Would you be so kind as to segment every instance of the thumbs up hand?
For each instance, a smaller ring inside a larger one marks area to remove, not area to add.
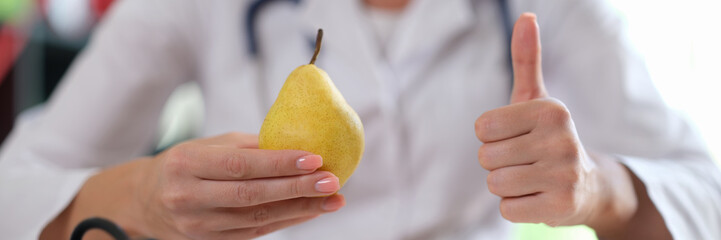
[[[478,139],[484,143],[479,149],[478,159],[482,167],[490,171],[487,178],[487,184],[490,192],[501,197],[500,210],[503,217],[513,222],[545,223],[552,226],[562,225],[585,224],[594,216],[601,203],[601,185],[596,166],[584,149],[578,137],[568,109],[558,100],[549,98],[544,86],[541,68],[541,50],[539,32],[535,14],[525,13],[517,21],[514,28],[511,46],[514,74],[515,78],[510,105],[486,112],[476,120],[475,129]]]

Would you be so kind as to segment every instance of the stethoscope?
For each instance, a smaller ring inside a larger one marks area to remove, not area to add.
[[[274,2],[284,1],[299,4],[301,0],[254,0],[247,9],[243,21],[245,24],[245,34],[247,45],[246,49],[247,55],[254,59],[258,57],[259,51],[259,47],[256,28],[256,21],[258,16],[264,7],[269,5]],[[496,0],[498,9],[501,14],[503,28],[507,45],[507,67],[512,80],[513,71],[512,67],[510,47],[513,26],[510,12],[507,0]],[[312,51],[315,45],[314,39],[310,39],[308,45]]]
[[[248,8],[244,16],[245,30],[247,41],[247,55],[254,59],[258,57],[259,48],[257,39],[256,20],[263,7],[267,6],[273,2],[284,1],[291,2],[295,4],[299,4],[301,0],[255,0]],[[126,233],[119,227],[109,220],[101,218],[89,218],[78,224],[72,233],[71,240],[80,240],[87,231],[91,229],[100,229],[107,232],[116,239],[121,240],[130,239]],[[512,80],[512,68],[510,54],[510,44],[513,26],[510,16],[509,8],[507,0],[496,0],[498,8],[501,13],[503,27],[507,45],[507,53],[508,59],[507,67]],[[309,41],[309,47],[314,48],[315,44],[314,39]]]

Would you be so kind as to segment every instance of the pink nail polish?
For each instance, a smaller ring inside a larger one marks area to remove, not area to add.
[[[321,179],[317,183],[316,181],[315,187],[316,191],[323,193],[331,193],[335,192],[339,190],[340,186],[338,178],[334,177],[329,177]]]
[[[317,155],[310,155],[299,158],[296,162],[296,166],[298,169],[305,170],[314,170],[322,166],[322,160],[321,156]]]

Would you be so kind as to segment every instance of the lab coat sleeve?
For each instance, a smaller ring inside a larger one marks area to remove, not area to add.
[[[550,95],[563,101],[570,110],[584,146],[589,150],[616,156],[626,166],[645,184],[648,194],[661,214],[671,234],[677,239],[721,239],[721,172],[708,153],[699,133],[681,116],[667,107],[654,86],[642,58],[631,45],[623,20],[616,11],[604,1],[586,0],[576,0],[561,4],[536,4],[535,8],[518,10],[538,11],[543,47],[544,75]]]
[[[133,159],[152,150],[152,145],[159,115],[166,99],[176,86],[193,77],[194,53],[189,35],[183,31],[195,28],[190,4],[185,1],[125,0],[118,1],[105,20],[97,30],[90,44],[73,65],[39,117],[16,128],[4,144],[0,157],[0,233],[3,239],[37,239],[44,226],[66,207],[87,178],[101,169]]]

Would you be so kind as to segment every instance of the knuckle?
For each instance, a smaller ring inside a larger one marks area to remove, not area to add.
[[[276,231],[280,229],[280,227],[279,226],[269,225],[264,225],[266,226],[262,226],[254,228],[254,231],[251,232],[252,238],[255,238],[263,236],[271,233]]]
[[[171,211],[179,211],[184,209],[188,206],[191,201],[191,195],[183,191],[171,190],[172,191],[167,191],[161,194],[160,199],[161,204],[167,209]]]
[[[568,208],[566,207],[575,203],[575,199],[572,193],[572,190],[568,189],[562,189],[557,195],[557,197],[554,203],[557,203],[558,207],[562,209],[558,209],[561,210],[564,208]]]
[[[535,87],[525,86],[518,86],[513,89],[513,95],[520,97],[522,99],[533,99],[539,97],[542,90],[539,89]],[[519,64],[536,64],[534,63],[530,63],[523,62]],[[514,60],[514,62],[519,63]]]
[[[220,136],[221,140],[222,139],[233,141],[237,141],[245,139],[248,135],[244,133],[235,131],[230,131],[232,132],[228,132]]]
[[[266,225],[266,226],[259,227],[255,229],[254,233],[254,237],[259,237],[270,233],[274,231],[274,228]]]
[[[560,181],[568,186],[566,190],[573,190],[575,184],[579,183],[580,181],[581,174],[577,171],[575,166],[570,166],[564,170],[559,176],[561,178]]]
[[[204,231],[204,223],[205,222],[198,219],[183,217],[185,218],[180,218],[175,220],[176,227],[180,232],[186,234],[184,235],[195,236],[201,235]]]
[[[578,184],[568,182],[566,183],[561,184],[561,187],[558,191],[556,200],[559,202],[565,203],[572,206],[576,204],[576,187]]]
[[[557,216],[562,217],[571,216],[575,211],[575,207],[577,202],[575,197],[572,191],[564,190],[557,194],[556,200],[552,202],[550,207]]]
[[[519,223],[520,221],[521,220],[517,218],[513,212],[511,207],[509,205],[505,200],[502,200],[499,206],[500,214],[501,212],[502,217],[514,223]]]
[[[259,200],[262,193],[261,189],[258,185],[243,183],[237,185],[236,190],[236,194],[239,201],[241,205],[249,206],[257,204]]]
[[[238,179],[246,176],[249,170],[249,165],[247,159],[242,155],[235,154],[230,156],[229,156],[223,160],[223,163],[228,176]]]
[[[230,131],[232,132],[228,132],[226,135],[231,138],[241,138],[245,136],[246,135],[242,133],[237,131]]]
[[[325,198],[317,198],[319,199],[313,198],[309,198],[302,202],[300,206],[300,210],[304,212],[314,212],[319,211],[319,206],[327,199]]]
[[[178,173],[182,171],[186,168],[186,162],[188,158],[188,154],[191,148],[188,143],[181,143],[175,147],[171,148],[166,152],[164,164],[164,169],[172,173]]]
[[[293,197],[302,196],[303,191],[302,190],[303,181],[299,178],[298,178],[294,180],[290,182],[290,183],[288,186],[289,190],[288,191]]]
[[[544,104],[544,108],[542,110],[541,119],[548,123],[552,125],[562,125],[564,126],[569,124],[571,120],[571,115],[568,109],[562,104],[555,101],[551,101]]]
[[[557,137],[554,144],[556,149],[558,149],[558,157],[565,162],[571,161],[575,161],[579,159],[581,149],[577,143],[576,139],[573,137],[564,135],[564,136]]]
[[[254,209],[254,210],[252,214],[252,223],[256,226],[263,225],[269,221],[270,219],[270,210],[268,206],[259,206]]]
[[[516,65],[523,66],[536,66],[538,63],[538,59],[534,57],[515,57],[514,56],[513,61]]]
[[[555,212],[558,218],[565,218],[574,214],[574,209],[572,203],[573,205],[572,201],[567,203],[556,203]],[[557,218],[552,218],[555,219]]]
[[[502,178],[498,172],[496,171],[491,171],[487,176],[487,182],[488,190],[492,193],[496,195],[500,195],[500,189],[502,189]]]
[[[479,140],[484,142],[489,140],[487,132],[488,134],[489,129],[491,129],[493,125],[493,119],[488,112],[484,112],[475,122],[475,130],[477,137]]]
[[[554,218],[550,218],[543,221],[543,223],[549,226],[550,227],[557,227],[561,225],[559,220]]]
[[[478,151],[478,160],[480,164],[484,169],[488,170],[492,170],[491,157],[490,159],[488,147],[485,143],[483,146],[482,144]]]
[[[284,163],[283,165],[284,160],[283,157],[279,156],[275,155],[277,154],[273,154],[269,156],[267,160],[272,162],[272,170],[275,175],[280,175],[283,171]]]
[[[161,171],[167,174],[166,176],[170,178],[181,176],[185,173],[186,166],[186,162],[184,160],[178,159],[169,158],[164,161],[161,167],[162,167]]]

